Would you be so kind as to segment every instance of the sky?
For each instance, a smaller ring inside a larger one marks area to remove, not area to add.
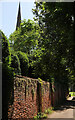
[[[36,1],[38,0],[0,0],[0,31],[1,29],[8,38],[10,34],[14,32],[16,28],[17,16],[18,12],[19,2],[20,1],[21,9],[21,15],[22,21],[24,19],[28,20],[29,19],[33,20],[34,14],[33,16],[32,9],[33,7],[34,9],[34,1]],[[58,1],[60,0],[56,0]]]
[[[16,28],[17,18],[19,3],[19,1],[16,1],[16,2],[13,0],[14,1],[9,2],[11,1],[0,1],[0,28],[4,33],[7,37],[8,39],[9,37],[9,35],[14,32]],[[33,16],[32,9],[33,7],[34,9],[34,0],[28,0],[26,1],[20,1],[21,13],[21,19],[23,20],[24,19],[28,20],[29,19],[33,20],[34,14]]]

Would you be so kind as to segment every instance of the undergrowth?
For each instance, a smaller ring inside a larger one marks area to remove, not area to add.
[[[53,107],[49,107],[51,108],[46,109],[44,113],[40,112],[35,116],[34,115],[34,120],[38,120],[47,118],[47,114],[51,114],[52,113],[54,108]]]
[[[47,118],[47,115],[44,113],[39,112],[35,117],[34,115],[34,120],[42,119]]]

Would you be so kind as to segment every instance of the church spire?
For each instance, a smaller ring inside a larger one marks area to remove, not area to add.
[[[21,18],[21,12],[20,7],[20,3],[19,1],[19,6],[17,19],[16,29],[16,31],[19,26],[20,28]]]

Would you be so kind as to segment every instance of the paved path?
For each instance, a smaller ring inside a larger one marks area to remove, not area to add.
[[[68,99],[65,103],[65,104],[60,107],[56,110],[50,115],[48,115],[48,118],[75,118],[75,97],[72,97],[68,98]]]

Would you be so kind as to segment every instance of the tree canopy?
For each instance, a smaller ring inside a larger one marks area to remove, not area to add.
[[[75,61],[74,52],[74,45],[75,47],[74,38],[74,28],[73,30],[74,24],[74,14],[73,3],[65,3],[59,2],[61,3],[40,2],[35,2],[35,9],[33,9],[33,14],[34,12],[35,16],[34,20],[38,21],[38,23],[42,32],[40,32],[41,35],[43,39],[42,38],[42,43],[44,43],[40,45],[43,45],[45,49],[43,56],[44,66],[45,64],[46,68],[50,74],[50,76],[55,76],[53,77],[57,80],[55,81],[65,82],[65,80],[68,78],[66,77],[74,78],[75,74],[74,73],[74,59]],[[46,61],[45,59],[46,57]],[[62,79],[66,79],[64,80]]]
[[[31,52],[31,50],[32,52],[34,48],[35,50],[38,44],[39,34],[39,25],[33,21],[29,19],[28,21],[24,20],[21,22],[21,27],[17,29],[19,30],[15,31],[13,31],[15,32],[11,34],[9,38],[9,40],[12,42],[10,43],[14,42],[13,45],[14,50],[16,51],[20,51],[30,54]]]
[[[26,21],[27,20],[23,20],[21,23],[21,27],[18,30],[11,34],[9,39],[13,45],[14,50],[23,52],[27,54],[29,61],[29,69],[30,73],[29,75],[36,78],[40,77],[41,78],[44,80],[48,80],[50,81],[54,78],[56,82],[65,83],[65,84],[69,82],[70,79],[70,82],[74,82],[75,77],[74,64],[75,59],[74,52],[74,45],[75,47],[74,38],[74,18],[73,3],[68,3],[56,2],[52,3],[44,2],[35,2],[35,9],[33,9],[33,14],[35,15],[34,20],[34,21],[30,20]],[[34,22],[35,20],[37,22]],[[15,42],[12,42],[13,41]]]

